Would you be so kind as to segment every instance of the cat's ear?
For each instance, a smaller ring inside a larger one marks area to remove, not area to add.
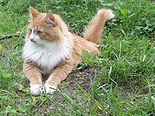
[[[31,18],[32,18],[36,17],[39,13],[37,10],[30,6],[29,8],[30,12],[30,14]]]
[[[52,13],[47,13],[45,20],[45,23],[50,26],[56,26],[55,18],[54,17]]]

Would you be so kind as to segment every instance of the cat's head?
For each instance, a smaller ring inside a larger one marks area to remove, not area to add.
[[[41,13],[39,12],[35,9],[31,7],[29,7],[30,13],[30,18],[28,26],[27,41],[30,41],[34,43],[42,43],[44,41],[51,42],[58,41],[63,38],[63,33],[65,33],[65,31],[68,31],[67,27],[60,17],[58,15],[51,13]]]

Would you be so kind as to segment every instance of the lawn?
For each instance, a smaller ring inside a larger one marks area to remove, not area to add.
[[[22,116],[41,116],[46,115],[57,116],[72,116],[76,115],[83,116],[99,116],[97,115],[106,116],[155,116],[155,2],[148,0],[0,0],[0,38],[9,35],[16,34],[20,37],[13,37],[8,39],[0,40],[0,115],[9,116],[15,115]],[[22,71],[22,49],[24,42],[24,37],[26,34],[26,25],[28,24],[29,14],[28,6],[32,6],[42,12],[51,12],[59,14],[64,20],[69,27],[70,31],[77,34],[82,35],[84,27],[96,12],[100,8],[111,8],[116,16],[115,18],[107,22],[105,26],[104,36],[100,47],[101,53],[98,55],[94,55],[87,53],[83,56],[83,61],[72,72],[60,85],[58,90],[52,95],[47,95],[43,94],[38,96],[31,95],[29,91],[29,82]]]

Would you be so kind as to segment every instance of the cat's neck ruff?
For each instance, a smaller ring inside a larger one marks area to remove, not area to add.
[[[23,58],[27,60],[30,60],[37,63],[40,66],[43,73],[50,73],[55,66],[60,62],[63,60],[64,60],[70,56],[72,52],[73,41],[73,37],[71,35],[68,37],[64,37],[61,41],[60,43],[56,43],[52,42],[42,41],[43,43],[41,45],[36,43],[30,42],[32,41],[27,41],[23,49]]]

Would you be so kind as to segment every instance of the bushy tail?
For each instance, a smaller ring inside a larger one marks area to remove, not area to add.
[[[95,15],[89,23],[84,32],[84,38],[87,39],[87,40],[92,42],[98,45],[99,43],[100,45],[100,41],[103,31],[103,27],[106,21],[114,17],[116,15],[114,15],[112,10],[108,9],[102,9],[98,10],[98,11],[96,15]]]

